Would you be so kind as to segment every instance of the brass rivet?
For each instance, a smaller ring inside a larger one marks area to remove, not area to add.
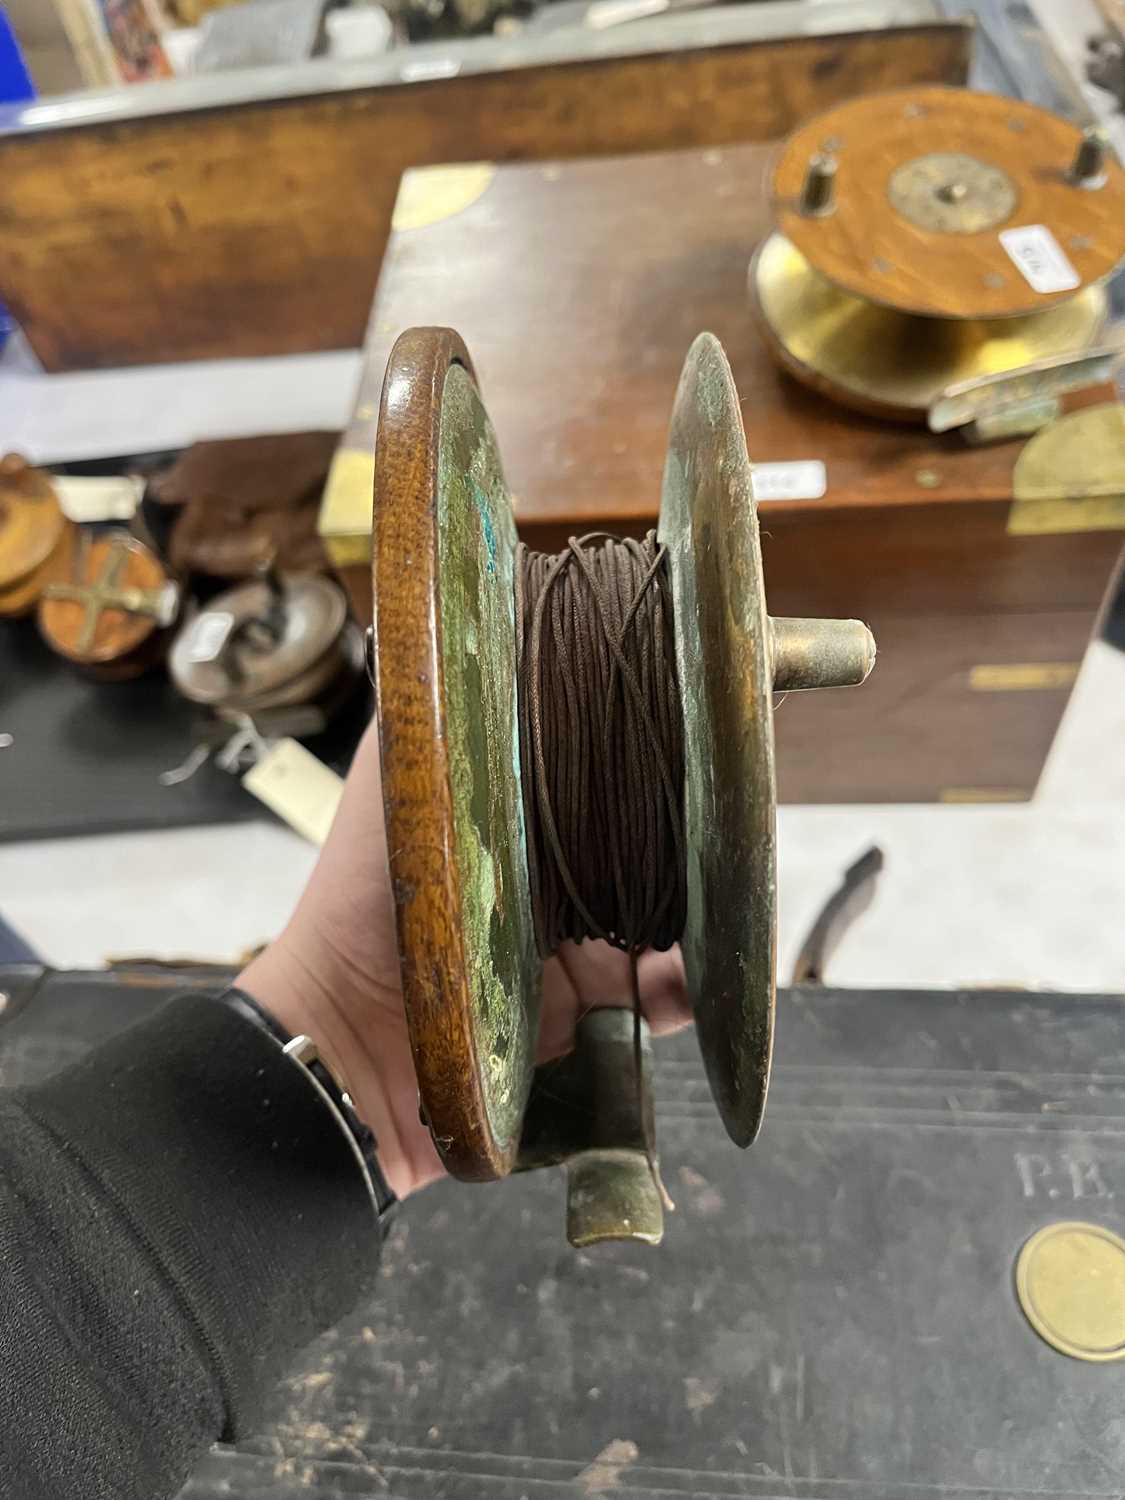
[[[1125,1240],[1111,1230],[1092,1223],[1065,1221],[1042,1227],[1024,1244],[1016,1263],[1016,1290],[1022,1310],[1035,1331],[1053,1348],[1071,1357],[1091,1362],[1108,1362],[1125,1358]]]
[[[991,288],[1002,288],[1005,284],[1005,279],[1002,273],[991,271],[984,274],[982,279],[984,284]]]
[[[936,488],[941,482],[940,475],[935,470],[924,468],[916,471],[915,478],[917,484],[921,487],[929,489]]]

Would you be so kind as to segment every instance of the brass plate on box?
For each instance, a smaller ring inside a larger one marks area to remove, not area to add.
[[[1101,286],[1091,286],[1053,307],[1021,317],[989,319],[935,319],[896,311],[841,290],[820,274],[790,240],[775,232],[759,248],[750,267],[750,299],[776,358],[797,378],[845,404],[877,414],[922,421],[949,386],[1022,368],[1043,360],[1079,352],[1094,340],[1105,318],[1106,296]]]
[[[1046,663],[983,664],[972,667],[969,674],[969,687],[971,691],[986,692],[1053,690],[1068,690],[1077,678],[1081,664],[1077,662]]]
[[[485,193],[496,175],[496,167],[488,161],[454,165],[436,165],[413,168],[403,174],[393,210],[392,227],[395,232],[424,228],[449,218],[471,206]]]
[[[364,449],[339,448],[333,457],[325,487],[318,519],[318,531],[330,560],[337,567],[368,563],[370,559],[374,472],[374,456],[370,448]]]
[[[1016,1264],[1016,1289],[1021,1308],[1034,1330],[1053,1348],[1076,1359],[1105,1363],[1125,1358],[1125,1239],[1102,1225],[1067,1220],[1041,1228],[1024,1244]]]
[[[1032,798],[1032,789],[1012,787],[989,788],[985,787],[950,787],[942,790],[939,799],[942,803],[972,805],[996,803],[1016,803],[1028,801]]]
[[[1125,530],[1125,404],[1110,402],[1066,414],[1037,434],[1023,447],[1013,470],[1013,500],[1006,523],[1009,534],[1058,534],[1091,530]]]

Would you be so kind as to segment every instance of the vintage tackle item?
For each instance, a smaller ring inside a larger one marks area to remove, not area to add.
[[[774,690],[862,683],[875,660],[872,635],[859,621],[771,619],[766,610],[755,500],[737,395],[721,345],[705,333],[691,346],[674,405],[658,530],[643,542],[584,535],[554,558],[519,547],[500,456],[464,344],[448,329],[413,329],[396,343],[386,373],[375,453],[373,663],[381,738],[383,786],[405,996],[424,1116],[449,1171],[465,1179],[493,1179],[521,1167],[568,1162],[568,1235],[575,1245],[616,1237],[660,1240],[663,1196],[652,1142],[647,1033],[639,1015],[637,949],[680,942],[711,1088],[729,1134],[742,1147],[754,1140],[764,1108],[772,1044],[775,948],[775,805],[772,712]],[[534,1089],[541,967],[561,936],[603,936],[629,956],[635,1009],[594,1010],[581,1022],[573,1056],[542,1066]]]
[[[357,630],[350,624],[343,590],[332,580],[314,576],[284,577],[271,568],[258,579],[217,595],[185,624],[172,646],[168,669],[177,688],[187,699],[227,716],[298,705],[319,704],[331,710],[348,695],[362,674],[362,652]]]
[[[170,632],[179,615],[183,597],[181,588],[152,549],[127,531],[114,531],[94,536],[84,532],[76,544],[70,577],[47,584],[38,607],[39,630],[50,649],[76,666],[103,680],[122,680],[138,676],[163,659]]]
[[[76,533],[73,525],[64,515],[50,478],[16,452],[0,457],[0,616],[15,617],[31,613],[47,583],[65,574]]]
[[[819,114],[790,136],[777,157],[767,184],[776,229],[757,250],[750,268],[750,299],[768,346],[790,374],[824,394],[866,413],[922,421],[950,387],[1027,370],[1043,371],[1041,385],[1057,384],[1056,367],[1094,343],[1106,317],[1105,281],[1125,256],[1125,174],[1098,128],[1084,129],[1031,104],[968,90],[927,86],[864,96]]]

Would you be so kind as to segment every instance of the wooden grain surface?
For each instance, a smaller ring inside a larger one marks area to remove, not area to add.
[[[522,69],[0,139],[0,290],[48,370],[203,357],[274,354],[360,344],[401,172],[420,163],[596,155],[776,137],[827,103],[897,83],[964,80],[971,32],[961,25],[937,24],[879,33],[810,37]]]
[[[555,551],[571,532],[597,526],[638,534],[656,516],[673,395],[685,351],[703,328],[718,334],[731,363],[754,462],[818,459],[826,465],[827,493],[816,501],[765,504],[760,512],[769,607],[775,615],[864,617],[875,631],[880,653],[875,671],[863,689],[792,696],[777,718],[779,789],[784,801],[937,798],[953,777],[983,786],[1032,785],[1066,701],[1066,691],[1031,692],[998,712],[1020,716],[1020,731],[998,733],[982,694],[964,698],[953,714],[929,691],[949,675],[936,625],[915,629],[917,622],[1012,617],[1005,661],[1049,660],[1049,619],[1074,616],[1065,650],[1081,654],[1121,550],[1121,533],[1078,531],[1049,536],[1014,536],[1007,531],[1018,442],[970,449],[956,433],[941,435],[846,412],[782,375],[764,349],[747,305],[746,272],[750,254],[770,223],[760,194],[771,152],[752,146],[623,160],[504,166],[479,200],[452,219],[393,235],[372,313],[362,383],[344,447],[369,454],[386,357],[395,334],[413,324],[435,320],[459,329],[471,350],[514,494],[521,532],[532,545]],[[853,749],[846,759],[824,751],[825,724]],[[918,711],[902,719],[894,705],[912,692]],[[365,580],[352,594],[361,613],[371,605]],[[613,261],[605,262],[607,224],[614,241]],[[881,738],[880,719],[903,726]],[[960,638],[966,666],[972,638]]]
[[[404,998],[422,1101],[432,1133],[449,1170],[462,1177],[490,1178],[509,1171],[519,1139],[495,1130],[484,1081],[474,1011],[474,893],[459,868],[456,780],[461,773],[451,743],[442,643],[437,512],[443,395],[451,366],[473,373],[468,354],[458,337],[440,329],[417,329],[397,344],[382,397],[374,508],[375,671],[384,803]]]
[[[31,466],[18,454],[10,453],[0,459],[0,591],[8,590],[42,566],[58,546],[66,524],[53,487],[45,474]]]
[[[1053,234],[1083,286],[1109,275],[1125,254],[1125,171],[1109,153],[1105,185],[1093,191],[1073,185],[1066,177],[1082,135],[1078,126],[1026,102],[966,90],[931,87],[894,91],[845,103],[817,116],[793,133],[780,152],[770,178],[770,193],[779,228],[826,278],[853,294],[911,313],[935,316],[989,318],[1035,311],[1073,295],[1073,288],[1037,291],[1014,265],[998,234],[1011,226],[1043,226]],[[1005,173],[1014,192],[1010,210],[988,227],[972,233],[947,233],[919,226],[892,206],[889,183],[896,170],[914,159],[937,153],[963,155]],[[821,217],[805,217],[796,208],[809,158],[827,145],[834,145],[838,168],[834,211]]]

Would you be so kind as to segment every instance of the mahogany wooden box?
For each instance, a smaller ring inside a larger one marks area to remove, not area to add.
[[[816,4],[814,19],[794,0],[773,0],[589,31],[454,41],[396,52],[372,63],[317,61],[300,69],[250,71],[184,79],[0,110],[0,299],[10,307],[44,366],[52,371],[187,359],[266,355],[360,345],[400,178],[406,168],[428,163],[573,157],[769,139],[792,128],[811,111],[860,91],[913,82],[964,82],[972,43],[972,22],[940,20],[933,0],[896,0],[865,15],[839,0]]]
[[[746,293],[747,261],[768,227],[760,190],[771,147],[743,147],[594,161],[501,166],[468,206],[438,221],[392,233],[370,321],[361,391],[327,489],[321,527],[350,579],[357,612],[370,611],[369,536],[371,450],[384,367],[395,336],[411,324],[444,324],[459,330],[468,344],[496,431],[525,540],[552,551],[572,532],[600,528],[636,532],[653,523],[658,508],[668,422],[682,359],[696,333],[708,328],[724,343],[741,396],[750,455],[757,463],[817,459],[825,464],[827,491],[817,500],[761,504],[767,596],[773,614],[858,616],[871,624],[880,649],[875,671],[862,689],[789,694],[777,713],[779,793],[787,801],[1023,800],[1033,792],[1122,550],[1122,530],[1084,530],[1080,506],[1050,534],[1021,535],[1011,476],[1021,441],[972,449],[959,436],[864,418],[802,388],[774,367],[752,321]],[[402,198],[418,222],[425,219],[426,184],[406,177]]]

